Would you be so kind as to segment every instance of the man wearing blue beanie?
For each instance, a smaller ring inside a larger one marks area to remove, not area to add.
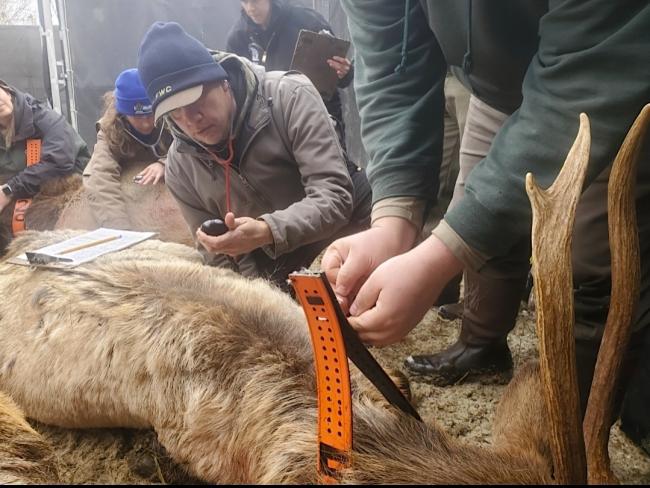
[[[304,75],[293,72],[268,72],[235,55],[210,51],[178,24],[157,22],[146,33],[139,50],[138,71],[151,101],[156,121],[164,118],[176,139],[168,154],[165,178],[209,264],[232,267],[246,276],[264,276],[283,286],[289,273],[310,264],[325,246],[338,237],[368,227],[371,197],[365,172],[348,167],[331,119],[318,92]],[[203,222],[215,218],[223,219],[228,229],[223,235],[209,236],[198,228]]]

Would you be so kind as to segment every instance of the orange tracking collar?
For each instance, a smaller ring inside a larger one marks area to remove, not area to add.
[[[15,203],[12,221],[12,231],[14,236],[25,230],[25,212],[32,202],[31,198],[25,199],[18,199]],[[41,139],[28,139],[26,142],[26,164],[28,167],[36,164],[41,160]]]
[[[386,373],[361,341],[357,334],[348,322],[324,273],[316,273],[307,270],[288,275],[306,315],[314,352],[317,383],[318,409],[318,469],[325,483],[336,483],[342,470],[350,465],[353,431],[353,418],[348,358],[352,361],[355,365],[378,390],[391,405],[421,422],[419,414]]]
[[[307,317],[315,358],[315,366],[317,374],[318,414],[318,469],[326,483],[335,483],[339,471],[349,465],[349,458],[352,446],[352,413],[350,379],[344,340],[336,318],[336,312],[320,275],[304,273],[292,273],[289,277]]]

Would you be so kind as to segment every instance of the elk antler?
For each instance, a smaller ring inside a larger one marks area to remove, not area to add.
[[[650,104],[644,107],[629,131],[614,161],[608,183],[608,218],[611,259],[611,275],[612,287],[609,311],[596,365],[584,421],[584,435],[587,451],[588,480],[590,484],[610,484],[618,482],[610,467],[608,451],[609,435],[613,418],[614,394],[621,368],[623,355],[629,341],[636,304],[639,298],[640,274],[639,240],[636,219],[635,196],[636,169],[643,138],[650,121]]]
[[[533,209],[532,246],[532,269],[535,285],[534,289],[537,306],[537,332],[539,340],[541,377],[546,406],[550,422],[549,436],[556,481],[561,484],[584,484],[586,480],[586,467],[575,359],[572,270],[571,263],[571,246],[576,206],[581,192],[589,158],[590,138],[589,120],[585,114],[581,114],[579,132],[561,170],[554,183],[546,191],[538,187],[532,174],[526,175],[526,189]]]

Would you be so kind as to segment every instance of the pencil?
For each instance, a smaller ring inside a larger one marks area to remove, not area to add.
[[[119,239],[123,236],[120,235],[112,236],[94,241],[72,247],[60,252],[55,254],[61,255],[70,253],[87,248],[91,247],[108,242]]]

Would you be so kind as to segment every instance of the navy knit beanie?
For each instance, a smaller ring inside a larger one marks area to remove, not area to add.
[[[152,115],[152,107],[146,92],[138,75],[137,69],[133,68],[124,71],[119,74],[115,82],[114,99],[115,97],[115,107],[118,113],[131,116],[148,115]]]
[[[140,77],[152,103],[156,121],[163,115],[177,108],[191,104],[200,98],[204,83],[227,79],[227,73],[212,57],[207,48],[200,41],[189,35],[177,22],[156,22],[149,28],[142,41],[139,49],[138,66]]]

